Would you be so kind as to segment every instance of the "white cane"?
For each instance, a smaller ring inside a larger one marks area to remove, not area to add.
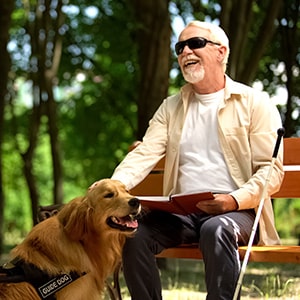
[[[277,139],[272,158],[268,173],[265,182],[263,189],[261,198],[252,229],[250,237],[248,243],[247,248],[241,268],[234,295],[233,300],[237,300],[241,287],[244,275],[245,274],[248,261],[253,243],[256,233],[260,218],[262,210],[264,204],[264,200],[266,196],[267,192],[268,185],[270,180],[274,165],[276,160],[280,145],[282,136],[283,136],[285,131],[284,128],[279,128],[277,132]]]

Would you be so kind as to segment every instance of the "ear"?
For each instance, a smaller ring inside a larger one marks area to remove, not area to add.
[[[219,62],[222,62],[228,50],[225,46],[220,46],[216,49],[218,49],[218,54],[217,59],[218,57]]]
[[[80,197],[73,200],[69,203],[59,212],[58,217],[63,226],[66,233],[71,240],[77,240],[75,241],[81,240],[84,235],[87,231],[87,227],[88,216],[90,212],[90,208],[89,208],[85,197]]]

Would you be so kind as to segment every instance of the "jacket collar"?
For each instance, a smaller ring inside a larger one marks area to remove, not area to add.
[[[224,100],[227,101],[234,95],[240,100],[241,96],[245,91],[245,85],[244,85],[233,80],[227,75],[225,73],[225,96]],[[190,97],[190,95],[194,93],[193,87],[192,84],[188,83],[181,88],[181,98],[183,102],[184,107],[186,108],[188,104],[187,105],[188,100]]]

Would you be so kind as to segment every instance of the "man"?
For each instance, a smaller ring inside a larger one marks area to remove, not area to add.
[[[181,33],[175,48],[181,70],[187,83],[179,93],[165,99],[154,115],[141,144],[125,158],[116,169],[112,177],[123,182],[129,190],[142,181],[159,160],[165,156],[164,194],[201,192],[211,190],[215,195],[213,200],[201,201],[197,205],[203,213],[182,216],[159,212],[149,213],[140,220],[139,228],[134,238],[128,239],[123,250],[123,263],[125,279],[133,300],[162,299],[159,273],[155,263],[155,255],[164,249],[183,243],[197,242],[203,254],[206,274],[207,300],[233,299],[240,268],[238,245],[247,245],[255,217],[255,211],[258,206],[269,168],[273,150],[276,140],[276,133],[281,124],[279,113],[266,94],[236,82],[229,78],[225,73],[229,52],[229,44],[227,36],[219,26],[193,20]],[[272,207],[269,197],[265,201],[256,242],[263,244],[278,244],[279,240],[274,224]],[[268,195],[273,194],[279,189],[283,176],[281,149],[268,186]]]

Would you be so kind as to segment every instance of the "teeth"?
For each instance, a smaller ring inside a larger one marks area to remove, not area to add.
[[[120,221],[115,217],[112,217],[112,221],[115,223],[118,223],[119,225]]]
[[[120,223],[122,223],[121,220],[114,216],[111,217],[111,218],[114,223],[122,224]],[[128,215],[128,216],[132,222],[133,221],[135,220],[135,216],[133,215]]]
[[[185,63],[185,66],[187,66],[191,64],[195,64],[198,62],[196,61],[189,61]]]

